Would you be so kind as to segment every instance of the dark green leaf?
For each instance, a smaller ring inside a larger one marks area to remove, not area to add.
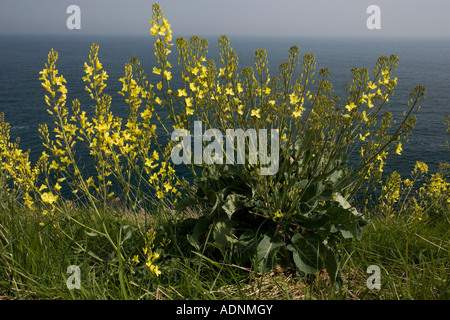
[[[238,241],[236,244],[236,252],[240,265],[244,265],[254,256],[256,251],[257,231],[252,229],[246,231],[240,236]]]
[[[208,231],[211,223],[206,217],[202,217],[197,220],[197,221],[195,225],[194,230],[192,234],[188,234],[187,237],[188,242],[198,250],[200,250],[200,246],[205,241],[202,241],[202,237],[204,237]]]
[[[322,239],[318,236],[312,233],[304,235],[297,233],[291,239],[292,243],[287,246],[287,249],[293,252],[293,256],[294,262],[297,268],[302,272],[311,274],[320,271],[323,267],[323,263],[320,257],[320,253],[326,250]]]
[[[238,242],[237,238],[233,235],[232,230],[233,222],[231,221],[218,221],[215,225],[213,231],[213,236],[215,241],[221,246],[225,248],[229,248],[232,244]]]
[[[223,210],[224,210],[230,219],[233,214],[234,213],[240,209],[244,208],[245,206],[244,202],[245,198],[244,196],[237,194],[231,194],[227,196],[224,206],[223,204],[222,206]]]
[[[284,246],[286,244],[283,242],[272,242],[272,239],[266,234],[258,245],[257,250],[257,257],[259,269],[262,273],[269,271],[275,266],[276,262],[276,254],[280,247]]]

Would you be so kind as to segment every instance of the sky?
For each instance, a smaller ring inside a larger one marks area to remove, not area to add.
[[[174,35],[194,35],[205,36],[209,35],[248,36],[268,36],[385,37],[450,37],[450,0],[316,0],[312,1],[296,0],[158,0],[172,28]],[[39,34],[148,34],[154,0],[0,0],[0,33],[28,34],[32,35]],[[80,9],[80,29],[68,30],[66,22],[71,15],[66,12],[69,5],[77,5]],[[366,22],[371,15],[365,11],[371,5],[377,5],[380,9],[380,29],[368,30]]]

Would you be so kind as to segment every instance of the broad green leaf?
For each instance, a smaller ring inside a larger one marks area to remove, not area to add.
[[[259,269],[262,273],[269,271],[275,266],[276,262],[276,254],[279,249],[286,244],[280,241],[281,242],[272,242],[272,239],[266,234],[258,245],[257,250],[257,257]]]
[[[230,219],[234,212],[245,207],[244,202],[244,196],[237,194],[231,194],[227,196],[224,206],[223,204],[222,206],[223,210],[224,210]]]
[[[287,246],[287,249],[293,252],[293,259],[296,266],[302,272],[311,274],[319,271],[323,268],[323,264],[322,260],[320,256],[321,252],[326,250],[322,239],[318,236],[314,234],[310,234],[302,235],[298,233],[291,238],[292,243]]]
[[[179,201],[174,211],[177,213],[182,211],[188,207],[191,206],[199,204],[199,199],[193,198],[187,198]]]
[[[340,193],[336,192],[333,195],[332,199],[335,201],[337,201],[342,207],[342,208],[351,210],[352,213],[357,216],[361,216],[361,214],[353,207],[351,205]]]
[[[233,225],[232,221],[218,221],[215,225],[213,231],[213,236],[215,241],[221,246],[227,248],[231,247],[232,244],[238,242],[237,238],[233,235],[232,231],[232,227]]]
[[[338,230],[346,230],[351,233],[352,237],[359,238],[360,236],[360,230],[358,226],[359,224],[358,222],[360,218],[354,215],[350,209],[346,209],[339,207],[331,207],[327,209],[326,213],[330,218],[330,223],[334,224]],[[344,231],[343,236],[349,236]]]
[[[301,202],[305,202],[306,203],[320,195],[324,190],[325,187],[324,186],[322,182],[318,181],[311,184],[306,190],[301,200]]]
[[[200,217],[197,221],[195,225],[193,233],[187,235],[187,239],[190,244],[196,248],[196,250],[200,250],[200,247],[203,242],[201,239],[208,231],[211,223],[209,220],[204,217]]]
[[[245,231],[239,238],[238,242],[236,244],[236,252],[240,265],[244,265],[254,256],[256,251],[257,231],[253,229]]]

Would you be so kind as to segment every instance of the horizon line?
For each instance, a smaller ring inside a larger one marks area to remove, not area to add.
[[[185,34],[182,33],[178,34],[174,34],[173,39],[180,37],[189,38],[193,36],[197,36],[201,38],[210,38],[214,37],[218,38],[224,35],[230,38],[233,37],[260,38],[278,38],[282,39],[297,38],[313,38],[328,39],[332,38],[341,39],[348,38],[369,40],[392,39],[412,39],[423,40],[427,39],[431,40],[446,39],[450,39],[450,35],[435,35],[431,36],[427,35],[404,35],[396,34],[398,35],[376,34],[372,35],[368,34],[344,34],[340,35],[332,34],[328,35],[324,34],[284,34],[280,35],[274,34],[239,34],[235,33],[231,34],[222,34],[217,33],[205,34]],[[56,32],[46,33],[38,32],[34,33],[26,32],[8,32],[0,31],[0,36],[68,36],[80,37],[84,36],[119,37],[124,37],[128,36],[133,37],[143,37],[147,35],[151,37],[150,33],[104,33],[98,32],[86,33],[70,30],[65,31],[67,32]]]

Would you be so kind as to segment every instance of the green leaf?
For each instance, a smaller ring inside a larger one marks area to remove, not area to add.
[[[318,182],[313,183],[306,189],[302,198],[301,201],[302,202],[306,203],[320,195],[324,190],[325,188],[322,182],[318,181]]]
[[[332,282],[338,290],[341,288],[342,283],[342,279],[337,254],[331,249],[325,246],[326,250],[326,251],[322,253],[323,260],[329,276]]]
[[[99,234],[94,232],[86,232],[87,235],[91,237],[95,237],[100,235]]]
[[[231,194],[227,196],[224,206],[223,204],[222,206],[223,210],[224,210],[230,219],[234,212],[238,211],[240,209],[244,208],[245,206],[244,202],[245,198],[244,196],[237,194]]]
[[[188,234],[187,237],[188,242],[197,250],[200,250],[200,247],[203,242],[201,238],[207,233],[211,224],[211,223],[206,217],[202,217],[197,220],[197,221],[195,225],[194,230],[192,234]]]
[[[351,205],[340,193],[336,192],[335,194],[334,192],[332,199],[340,204],[342,208],[347,209],[349,209],[353,214],[357,216],[361,216],[361,214],[353,207]]]
[[[253,229],[245,231],[239,238],[236,244],[236,253],[239,261],[239,265],[244,265],[254,256],[256,251],[257,231]]]
[[[321,238],[316,235],[311,233],[304,235],[297,233],[291,239],[292,243],[287,246],[287,249],[293,252],[293,259],[296,266],[302,272],[311,274],[320,271],[323,267],[323,263],[320,254],[323,250],[324,253],[326,249]]]
[[[344,238],[349,238],[354,237],[360,240],[362,234],[362,230],[364,226],[368,224],[368,221],[364,219],[364,216],[360,213],[339,193],[333,193],[333,200],[338,203],[342,207],[331,207],[327,209],[327,214],[331,219],[331,221],[335,224],[331,231],[331,232],[335,232],[340,231]]]
[[[231,247],[232,244],[238,242],[237,238],[233,235],[232,230],[233,222],[231,221],[218,221],[215,225],[213,231],[213,236],[215,241],[221,246],[227,248]]]
[[[199,204],[199,199],[193,198],[188,198],[180,200],[174,210],[176,214],[182,211],[188,207],[191,206]]]
[[[262,273],[269,271],[275,266],[276,262],[276,254],[279,248],[285,245],[285,243],[280,241],[281,242],[272,242],[271,238],[266,234],[258,245],[257,250],[257,257],[259,269]]]
[[[122,230],[126,231],[128,229],[130,229],[130,230],[128,230],[125,236],[121,241],[121,245],[126,241],[131,238],[132,234],[132,229],[131,231],[130,226],[129,225],[125,225],[121,227],[122,229]]]
[[[348,231],[354,237],[359,239],[361,235],[361,230],[358,222],[360,218],[355,215],[350,209],[346,209],[338,207],[329,207],[326,212],[327,216],[330,217],[330,222],[335,225],[335,228],[341,231],[342,235],[346,237],[350,236],[344,231]]]

